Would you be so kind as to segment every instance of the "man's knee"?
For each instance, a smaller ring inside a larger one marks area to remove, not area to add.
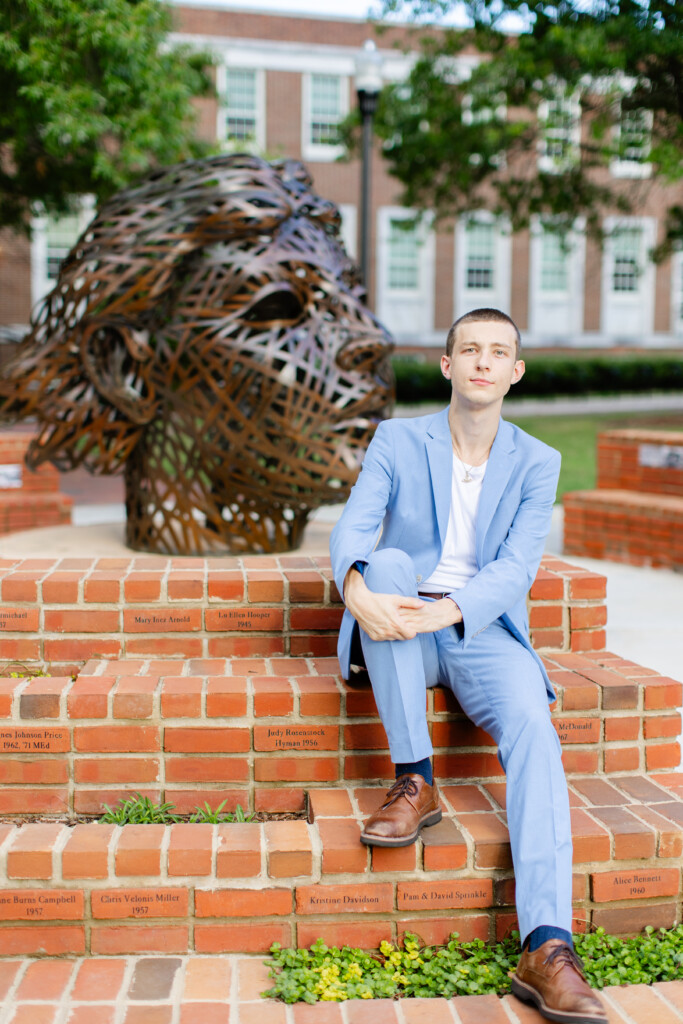
[[[369,556],[364,574],[364,580],[369,589],[378,593],[396,593],[407,595],[416,593],[416,577],[414,564],[410,556],[400,549],[394,548],[386,548],[375,551]]]

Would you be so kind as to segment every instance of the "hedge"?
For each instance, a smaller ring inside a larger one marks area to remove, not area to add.
[[[683,390],[683,358],[682,354],[619,357],[613,355],[575,356],[569,355],[533,355],[527,358],[525,375],[514,388],[515,398],[565,396]],[[408,404],[432,401],[447,401],[450,387],[443,378],[438,362],[425,362],[413,357],[397,356],[392,360],[396,381],[396,401]]]

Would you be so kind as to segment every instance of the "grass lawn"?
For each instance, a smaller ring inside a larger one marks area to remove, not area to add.
[[[524,417],[503,409],[503,415],[529,433],[560,451],[562,455],[562,467],[558,490],[558,502],[566,491],[593,489],[596,485],[596,446],[598,433],[605,430],[642,427],[665,430],[683,430],[683,412],[639,413],[623,413],[553,416]]]

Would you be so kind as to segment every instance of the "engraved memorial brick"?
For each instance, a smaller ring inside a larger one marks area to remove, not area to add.
[[[373,913],[389,911],[393,909],[393,886],[389,883],[362,885],[323,885],[299,886],[296,890],[296,913],[301,914]]]
[[[491,906],[493,901],[492,879],[480,879],[472,880],[464,879],[451,881],[411,882],[399,883],[397,887],[397,906],[399,910],[434,909],[441,908],[456,909],[460,908],[487,907]]]
[[[39,626],[39,618],[40,612],[38,608],[12,608],[4,607],[0,609],[0,631],[15,632],[34,632],[38,630]]]
[[[589,743],[597,743],[600,739],[600,718],[559,718],[552,721],[562,744]]]
[[[282,609],[274,608],[261,608],[252,607],[235,609],[227,608],[217,608],[207,609],[205,613],[205,625],[207,631],[265,631],[282,630],[284,622],[284,613]]]
[[[680,872],[677,868],[661,868],[645,869],[595,873],[591,875],[592,899],[597,902],[608,902],[625,899],[642,899],[663,896],[676,896],[679,890]]]
[[[13,754],[34,754],[63,753],[70,751],[70,740],[69,729],[65,727],[11,727],[2,725],[0,729],[0,753]]]
[[[124,632],[131,633],[147,633],[184,632],[198,631],[202,628],[201,615],[201,608],[187,608],[168,609],[160,608],[129,608],[124,611]]]
[[[0,890],[0,920],[44,921],[51,920],[82,920],[84,912],[84,899],[83,892],[79,890],[43,889],[23,889],[21,890]]]
[[[91,895],[92,913],[94,918],[103,919],[185,917],[188,912],[188,891],[184,888],[153,888],[148,889],[113,889],[98,891],[94,889]]]
[[[254,749],[260,751],[271,751],[291,749],[298,750],[337,750],[339,743],[339,726],[316,726],[296,724],[287,725],[254,726]]]

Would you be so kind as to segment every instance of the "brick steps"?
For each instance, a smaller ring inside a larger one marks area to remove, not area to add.
[[[544,1024],[540,1014],[509,995],[501,999],[494,995],[480,996],[370,1001],[352,1000],[342,1004],[320,1003],[310,1005],[301,1002],[288,1008],[273,1000],[263,1000],[260,993],[273,985],[262,957],[235,956],[205,957],[193,956],[144,956],[38,961],[0,960],[0,996],[7,1013],[5,1020],[14,1024],[57,1020],[103,1024],[124,1019],[129,1024],[145,1020],[165,1024],[175,1019],[187,1024],[220,1022],[227,1024],[363,1024],[380,1019],[383,1024],[529,1024]],[[608,1008],[610,1024],[675,1024],[683,1019],[683,980],[647,986],[609,987],[600,994]]]
[[[299,811],[305,807],[305,790],[313,786],[359,785],[366,779],[389,779],[393,773],[385,736],[370,689],[352,689],[340,678],[336,659],[329,658],[226,659],[89,661],[75,681],[69,677],[0,680],[0,814],[94,814],[136,789],[155,800],[171,800],[182,813],[207,800],[259,811]],[[664,771],[680,765],[682,684],[606,652],[571,653],[549,652],[545,661],[558,695],[553,718],[564,748],[563,759],[568,776],[593,772]],[[491,737],[468,721],[449,692],[439,687],[427,693],[428,719],[435,749],[434,764],[438,779],[497,781],[503,776]]]
[[[419,933],[427,942],[441,941],[454,929],[465,939],[502,937],[515,925],[514,886],[505,818],[505,784],[441,786],[444,819],[411,847],[394,850],[364,848],[358,839],[361,822],[383,797],[383,787],[310,790],[309,819],[221,825],[145,825],[137,826],[36,824],[0,826],[0,955],[169,952],[254,952],[267,950],[272,943],[307,945],[317,938],[372,947],[385,938],[395,940],[406,930]],[[574,901],[576,930],[603,926],[615,933],[641,930],[646,924],[669,927],[680,919],[683,840],[683,801],[662,784],[636,774],[609,778],[581,777],[570,780],[575,852]]]
[[[127,558],[0,559],[0,622],[3,658],[47,662],[53,675],[77,672],[88,658],[226,658],[333,657],[343,608],[330,573],[329,558],[288,555],[276,557],[213,558],[168,558],[156,555]],[[530,593],[529,609],[532,638],[535,648],[571,651],[601,650],[605,643],[605,578],[549,557],[543,562]]]

